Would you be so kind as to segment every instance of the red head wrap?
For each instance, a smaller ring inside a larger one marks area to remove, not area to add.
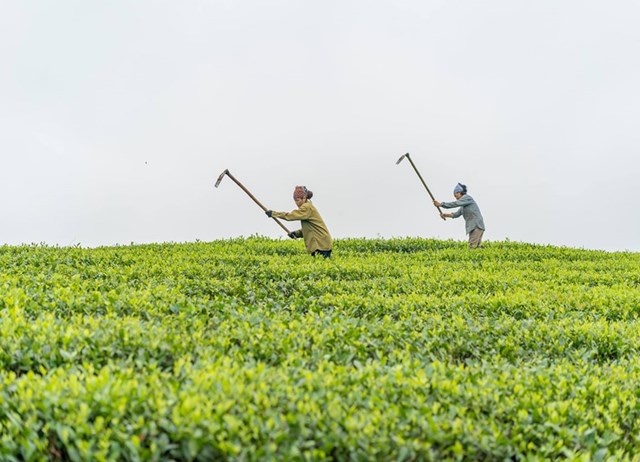
[[[307,188],[304,186],[296,186],[294,190],[293,196],[294,200],[297,199],[303,199],[307,198]]]

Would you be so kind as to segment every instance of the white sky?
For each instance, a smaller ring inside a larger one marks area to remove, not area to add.
[[[214,181],[226,167],[270,209],[293,210],[292,190],[297,183],[307,186],[334,237],[424,237],[465,239],[463,220],[442,222],[409,163],[394,165],[399,156],[409,151],[431,190],[439,200],[452,200],[453,185],[465,182],[484,214],[487,240],[510,240],[598,249],[640,251],[640,213],[633,199],[640,171],[640,1],[546,0],[330,0],[319,2],[296,0],[163,0],[38,0],[24,1],[0,0],[0,244],[39,243],[89,246],[153,242],[208,240],[256,234],[279,237],[283,232],[228,178],[215,190]]]

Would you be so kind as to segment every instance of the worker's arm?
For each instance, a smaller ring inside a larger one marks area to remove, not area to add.
[[[311,214],[311,207],[306,203],[299,208],[290,212],[272,212],[272,217],[279,218],[283,219],[287,221],[306,220],[310,218]]]
[[[470,197],[465,195],[459,200],[454,201],[450,202],[440,202],[440,207],[448,209],[451,208],[459,207],[463,207],[469,205],[473,203],[473,199]]]

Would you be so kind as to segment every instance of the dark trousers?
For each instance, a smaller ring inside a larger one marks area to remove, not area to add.
[[[310,255],[314,257],[318,254],[322,255],[324,258],[328,258],[331,257],[331,250],[316,250]]]

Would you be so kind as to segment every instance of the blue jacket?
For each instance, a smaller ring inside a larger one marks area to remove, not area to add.
[[[482,215],[478,206],[474,199],[468,195],[464,195],[460,200],[449,202],[441,202],[441,207],[446,209],[460,207],[457,211],[453,213],[453,218],[457,218],[462,215],[465,220],[466,233],[468,234],[472,231],[477,228],[485,231],[485,227]]]

